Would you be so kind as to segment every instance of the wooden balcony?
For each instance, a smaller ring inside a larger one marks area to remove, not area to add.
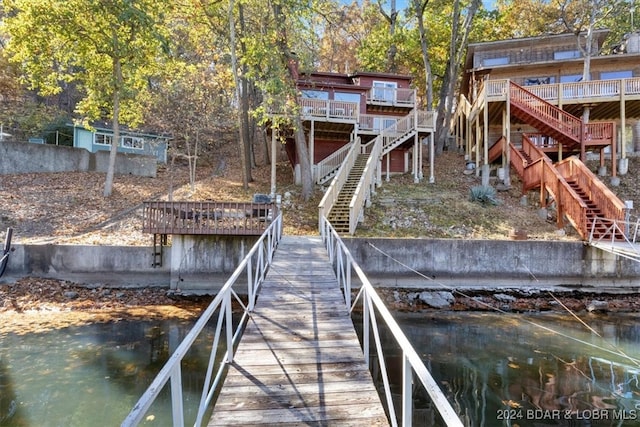
[[[355,123],[357,119],[359,111],[359,104],[355,102],[351,102],[330,100],[325,100],[306,98],[299,98],[299,103],[301,107],[303,119],[310,120],[310,119],[326,121],[338,121],[351,122]]]
[[[143,207],[143,232],[164,235],[261,235],[267,228],[272,220],[278,213],[278,206],[274,203],[211,202],[199,201],[145,201]]]
[[[640,77],[614,80],[597,80],[582,82],[546,84],[524,86],[524,89],[549,103],[557,106],[575,116],[580,116],[585,105],[591,108],[590,120],[612,120],[620,118],[621,105],[624,101],[626,117],[631,118],[640,117]],[[509,80],[489,80],[484,83],[479,95],[474,102],[474,107],[485,101],[493,103],[506,101],[508,97]]]
[[[360,114],[358,121],[358,131],[362,133],[371,134],[375,135],[380,134],[383,130],[393,126],[400,120],[408,116],[396,116],[367,114]],[[434,111],[415,110],[408,114],[411,115],[415,115],[415,121],[411,123],[413,124],[417,130],[422,131],[431,132],[435,130],[436,114]]]
[[[376,105],[387,106],[404,107],[411,108],[415,106],[415,95],[415,89],[383,87],[372,87],[367,93],[367,104]]]

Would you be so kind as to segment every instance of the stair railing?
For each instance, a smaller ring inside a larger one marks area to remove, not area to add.
[[[560,132],[569,137],[575,142],[579,144],[581,140],[582,124],[581,120],[559,108],[512,82],[510,82],[510,101],[512,105],[515,105],[531,114],[536,116],[547,122],[551,126]]]
[[[488,157],[488,162],[491,163],[502,155],[503,149],[506,139],[503,135],[489,148]]]
[[[352,134],[350,142],[346,144],[316,164],[316,183],[320,185],[326,182],[331,178],[332,174],[338,170],[343,163],[351,149],[354,139],[354,135]],[[359,137],[356,138],[359,142]]]
[[[370,149],[371,150],[364,169],[349,206],[349,234],[354,235],[358,222],[364,210],[364,205],[369,198],[377,181],[376,174],[379,169],[379,160],[382,154],[382,145],[383,141],[382,134],[374,139]]]
[[[602,212],[602,216],[614,220],[624,220],[625,210],[624,202],[619,199],[587,166],[577,158],[573,156],[558,163],[556,167],[560,174],[567,179],[575,180],[581,189],[586,193],[587,197],[595,203]]]
[[[612,143],[614,135],[615,123],[611,122],[599,122],[583,124],[582,120],[566,112],[533,93],[510,81],[510,102],[514,105],[543,121],[573,141],[574,145],[578,145],[582,143],[586,146],[593,145],[607,145]]]
[[[335,203],[343,186],[346,182],[350,172],[358,156],[361,152],[361,146],[359,138],[349,149],[345,158],[324,195],[318,206],[318,210],[319,220],[329,214]]]
[[[526,163],[522,170],[523,192],[536,187],[541,187],[541,202],[544,202],[544,190],[548,191],[556,202],[558,213],[558,224],[562,225],[563,217],[566,216],[575,229],[586,239],[588,234],[587,211],[587,205],[567,182],[548,157],[529,139],[528,134],[523,134],[522,149],[530,159],[529,163],[519,151],[512,149],[511,163],[517,171],[519,166]]]
[[[416,118],[415,111],[413,111],[397,121],[392,125],[382,130],[381,134],[382,140],[382,148],[381,155],[385,155],[395,148],[406,139],[405,137],[409,135],[415,130],[416,124]]]

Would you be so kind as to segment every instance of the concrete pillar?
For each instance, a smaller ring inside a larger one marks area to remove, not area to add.
[[[483,164],[481,169],[482,169],[481,173],[482,183],[483,186],[489,186],[489,182],[490,166],[489,164]]]

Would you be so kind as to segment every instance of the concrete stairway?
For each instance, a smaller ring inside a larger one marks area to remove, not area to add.
[[[359,154],[350,172],[346,182],[341,189],[337,199],[328,216],[328,220],[339,234],[349,234],[349,206],[361,178],[369,156],[368,152],[363,154]]]

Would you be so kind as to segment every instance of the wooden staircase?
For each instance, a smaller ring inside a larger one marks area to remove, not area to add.
[[[572,156],[556,164],[528,138],[527,134],[523,134],[522,146],[518,148],[511,146],[511,164],[522,180],[522,186],[523,192],[536,188],[540,188],[541,194],[541,202],[546,199],[543,193],[548,192],[556,203],[558,211],[558,225],[562,226],[564,216],[568,219],[584,240],[589,240],[607,238],[615,240],[624,239],[624,235],[618,232],[613,233],[611,228],[602,219],[618,221],[624,219],[624,203],[576,157]]]
[[[348,234],[350,223],[350,205],[357,188],[359,184],[368,159],[370,155],[369,153],[363,153],[358,155],[353,166],[350,171],[347,180],[340,191],[338,197],[330,211],[328,217],[329,221],[337,232],[341,234]]]
[[[570,114],[512,82],[510,82],[509,97],[510,111],[513,116],[538,129],[541,133],[550,137],[558,143],[563,145],[563,149],[569,152],[580,152],[582,158],[586,147],[604,147],[612,144],[614,136],[615,123],[609,122],[583,123],[582,119],[576,117]]]
[[[588,193],[581,188],[577,180],[573,179],[574,180],[566,180],[567,185],[572,188],[575,192],[586,205],[587,207],[586,211],[587,229],[592,231],[596,218],[603,218],[603,212],[598,206],[588,195]],[[594,230],[594,234],[597,238],[601,237],[606,231],[606,227],[599,226],[601,227]],[[597,223],[595,227],[598,227]]]

